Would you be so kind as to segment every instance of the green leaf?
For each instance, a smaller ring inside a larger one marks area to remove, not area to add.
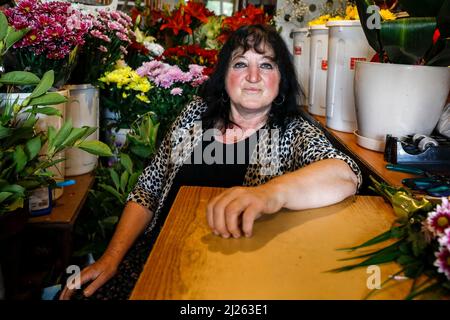
[[[50,149],[55,149],[54,140],[55,142],[56,133],[56,129],[52,126],[48,126],[47,131],[47,148]]]
[[[39,136],[36,137],[26,142],[25,146],[25,150],[27,154],[28,158],[28,160],[31,160],[35,158],[38,154],[42,146],[41,144],[41,140]]]
[[[0,139],[6,138],[6,137],[10,136],[13,131],[9,128],[3,127],[0,123]]]
[[[131,159],[128,155],[124,153],[120,153],[120,162],[122,165],[130,175],[131,174],[133,173],[133,163]]]
[[[141,145],[137,145],[139,146],[131,146],[130,148],[131,152],[141,158],[146,159],[150,157],[152,153],[150,147]]]
[[[142,172],[136,172],[132,174],[129,179],[127,193],[128,193],[133,189],[136,184],[141,173]]]
[[[0,78],[0,83],[10,85],[33,85],[38,84],[40,80],[37,76],[32,73],[23,71],[14,71],[3,74]]]
[[[5,43],[6,50],[4,51],[8,51],[10,47],[20,40],[28,33],[30,29],[26,29],[16,30],[13,28],[9,26],[8,28],[9,30],[8,34],[5,40],[4,39]]]
[[[13,193],[7,192],[0,192],[0,203],[4,202],[6,200],[12,195],[13,195]]]
[[[23,195],[25,190],[23,187],[17,184],[12,184],[2,187],[0,191],[5,192],[9,192],[15,194],[19,194]]]
[[[120,181],[120,189],[123,194],[125,192],[128,181],[129,175],[128,171],[124,171],[121,176]]]
[[[21,172],[24,168],[27,162],[27,157],[22,146],[20,145],[18,145],[15,150],[14,155],[14,159],[16,166],[15,170],[17,171],[15,172]]]
[[[385,253],[375,255],[367,259],[360,263],[343,267],[330,270],[328,272],[338,273],[339,272],[348,271],[356,268],[363,267],[371,265],[376,265],[395,261],[398,257],[400,253],[397,251],[393,251],[395,252],[390,252],[386,254],[383,254]]]
[[[58,150],[62,144],[67,138],[71,132],[72,130],[72,123],[70,119],[68,120],[66,120],[61,128],[57,133],[54,140],[54,145],[56,150]]]
[[[8,28],[8,22],[6,17],[3,12],[0,11],[0,41],[3,41],[6,36]]]
[[[40,82],[35,88],[29,97],[30,99],[34,98],[39,97],[48,91],[52,86],[54,82],[54,70],[50,70],[44,73]]]
[[[383,242],[392,238],[391,231],[392,230],[389,230],[367,241],[360,245],[354,247],[348,248],[344,248],[338,249],[336,250],[345,251],[353,251],[357,249],[373,245],[378,243]]]
[[[123,201],[122,197],[120,193],[110,186],[103,184],[99,184],[99,187],[103,188],[103,189],[116,197],[120,202],[121,203],[123,203]]]
[[[72,147],[75,143],[76,142],[84,136],[86,131],[87,131],[86,128],[73,128],[68,137],[63,142],[61,145],[61,146],[68,147]]]
[[[92,154],[100,156],[111,156],[113,155],[110,148],[105,143],[98,141],[84,141],[77,145],[77,147]]]
[[[56,92],[52,92],[48,93],[45,93],[45,94],[38,97],[33,98],[29,101],[28,105],[32,106],[37,105],[41,106],[48,105],[56,105],[67,102],[67,98],[60,94]]]
[[[345,261],[363,258],[365,257],[374,256],[378,254],[385,254],[394,252],[398,250],[400,242],[397,242],[389,246],[376,251],[361,255],[348,258],[340,259],[338,260],[341,261]]]
[[[436,17],[445,0],[398,0],[404,10],[412,17]]]
[[[117,173],[114,169],[110,169],[110,175],[112,179],[115,186],[116,190],[119,190],[120,186],[120,182],[119,177]]]
[[[426,64],[430,66],[441,66],[443,67],[450,66],[450,39],[446,39],[444,44],[442,45],[442,49],[438,50],[439,51],[432,56],[431,56],[429,60]]]
[[[413,64],[421,63],[421,60],[432,46],[432,40],[436,27],[436,20],[433,16],[432,18],[406,18],[382,22],[382,26],[380,35],[384,50],[386,51],[390,61],[394,63]]]
[[[115,216],[109,216],[109,217],[102,219],[101,222],[103,224],[110,227],[114,227],[117,223],[119,221],[119,217]]]
[[[61,118],[62,114],[61,111],[53,107],[42,107],[40,108],[33,108],[25,110],[24,112],[26,112],[34,114],[42,114],[52,116],[60,116]]]
[[[7,207],[7,211],[11,212],[16,210],[20,208],[23,208],[24,204],[24,200],[22,196],[21,198],[17,198],[14,202]]]

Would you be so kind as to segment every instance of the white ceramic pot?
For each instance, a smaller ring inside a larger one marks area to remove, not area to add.
[[[62,117],[56,116],[49,116],[41,114],[36,115],[38,120],[35,127],[38,132],[47,131],[49,126],[53,126],[57,131],[61,128],[66,118],[65,112],[67,103],[63,103],[56,105],[51,106],[61,111]],[[65,173],[65,161],[62,161],[51,167],[47,169],[54,174],[53,178],[58,182],[64,181]],[[31,93],[15,93],[11,94],[0,94],[1,101],[7,101],[13,103],[17,98],[19,104],[28,97]],[[57,188],[53,190],[53,199],[59,199],[63,194],[63,188]],[[54,160],[65,159],[65,150],[55,155]],[[64,89],[57,92],[69,99],[70,98],[70,94],[68,90]],[[46,150],[46,146],[45,144],[41,150],[40,154],[45,154]]]
[[[89,84],[83,84],[81,85],[69,85],[65,87],[70,91],[70,99],[67,105],[66,112],[67,119],[71,119],[74,127],[90,126],[91,127],[99,127],[99,89]],[[98,161],[98,157],[80,149],[73,148],[66,150],[66,155],[65,168],[67,176],[72,176],[84,174],[90,172],[95,169]],[[86,139],[87,141],[99,139],[99,130],[98,130]]]
[[[342,20],[340,21],[330,21],[325,25],[329,28],[328,51],[328,68],[326,98],[326,122],[327,126],[335,130],[346,132],[353,132],[356,128],[356,120],[354,96],[354,77],[356,61],[366,61],[370,59],[371,48],[362,29],[360,21],[350,20]]]
[[[327,55],[328,47],[328,28],[324,25],[316,25],[310,27],[311,36],[310,67],[309,90],[308,98],[309,100],[309,112],[315,115],[325,116],[326,112],[326,92],[328,61]]]
[[[355,98],[358,132],[359,136],[381,143],[376,149],[373,143],[366,145],[362,139],[356,139],[359,145],[377,151],[383,151],[385,138],[388,133],[396,137],[419,133],[428,135],[433,131],[443,110],[450,88],[450,69],[446,67],[437,67],[361,62],[357,62],[355,74]]]
[[[310,33],[308,28],[299,28],[293,30],[293,48],[294,62],[300,87],[305,95],[305,105],[308,105],[309,86],[310,66]]]

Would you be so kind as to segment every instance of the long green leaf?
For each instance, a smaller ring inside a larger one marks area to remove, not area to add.
[[[120,156],[120,162],[124,167],[129,174],[132,174],[133,172],[133,163],[131,159],[127,154],[123,153],[121,153]]]
[[[128,171],[124,171],[121,175],[120,182],[120,189],[123,194],[125,192],[129,177],[129,175]]]
[[[1,191],[4,192],[8,192],[16,194],[23,194],[25,190],[23,187],[17,184],[11,184],[6,186],[5,186],[1,188]]]
[[[361,255],[355,256],[349,258],[339,259],[339,261],[345,261],[363,258],[366,257],[373,256],[377,254],[384,253],[388,253],[393,252],[400,249],[399,248],[400,242],[397,242],[389,246],[376,251]]]
[[[14,71],[3,74],[0,78],[0,83],[10,85],[33,85],[37,84],[41,81],[40,80],[37,76],[32,73],[24,71]]]
[[[360,263],[346,266],[339,268],[333,269],[326,272],[338,273],[344,271],[348,271],[356,268],[368,266],[372,265],[376,265],[396,261],[400,253],[397,251],[393,251],[395,252],[390,252],[386,254],[378,254],[371,257],[367,259]]]
[[[0,203],[4,202],[6,200],[12,195],[13,195],[13,193],[7,192],[0,192]]]
[[[128,184],[127,190],[127,194],[133,189],[136,184],[141,173],[142,172],[136,172],[132,174],[129,179]]]
[[[120,186],[120,181],[119,177],[117,173],[114,169],[110,169],[110,175],[112,179],[115,186],[116,190],[119,190]]]
[[[112,154],[111,150],[105,143],[98,141],[84,141],[77,145],[77,147],[92,154],[100,156],[112,156]]]
[[[69,147],[73,146],[75,142],[82,138],[87,130],[85,129],[87,128],[73,128],[69,135],[63,142],[61,145],[63,147]]]
[[[20,145],[18,145],[15,150],[14,155],[14,160],[16,164],[16,169],[15,167],[16,172],[21,172],[24,168],[27,162],[27,157],[22,146]]]
[[[0,41],[3,41],[6,36],[8,28],[8,22],[6,17],[3,12],[0,11]]]
[[[105,190],[113,195],[122,203],[122,199],[123,201],[121,194],[115,190],[115,189],[110,186],[103,184],[99,184],[99,187],[103,188]]]
[[[29,101],[28,105],[32,106],[37,105],[41,106],[50,105],[56,105],[67,102],[67,98],[56,92],[49,92],[51,93],[46,93],[40,96],[33,98]]]
[[[429,18],[406,18],[383,22],[381,30],[381,41],[390,61],[394,63],[413,64],[422,63],[421,58],[423,58],[432,46],[432,40],[434,32],[436,28],[436,18],[433,17]]]
[[[391,230],[389,230],[367,241],[360,245],[354,247],[337,249],[337,250],[344,251],[353,251],[358,249],[361,248],[369,246],[386,241],[393,238],[392,237]]]
[[[0,125],[0,139],[1,139],[5,138],[11,135],[12,131],[10,128],[2,127],[4,126]]]
[[[56,150],[62,145],[63,141],[65,141],[71,132],[72,130],[72,123],[70,119],[68,120],[66,120],[61,128],[57,133],[55,137],[54,143],[55,149]]]
[[[427,63],[427,65],[432,66],[441,66],[443,67],[450,66],[450,39],[446,39],[442,49],[433,55]]]
[[[28,160],[31,160],[35,158],[38,154],[42,146],[40,136],[38,136],[26,142],[25,146],[25,150],[27,154],[28,158]]]
[[[49,70],[43,75],[41,80],[40,82],[35,88],[29,97],[30,99],[34,98],[39,97],[48,91],[52,86],[54,82],[54,72],[53,70]]]
[[[33,108],[25,110],[24,112],[26,112],[34,114],[42,114],[52,116],[62,116],[62,115],[61,111],[53,107],[43,107],[39,108]]]

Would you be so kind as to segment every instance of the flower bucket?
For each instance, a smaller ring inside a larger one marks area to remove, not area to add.
[[[357,128],[356,119],[354,93],[354,77],[356,61],[370,61],[370,53],[373,52],[365,36],[359,20],[342,20],[340,21],[330,21],[325,25],[329,28],[328,57],[328,70],[326,96],[326,125],[335,130],[346,132],[353,132]]]
[[[308,28],[299,28],[293,30],[293,49],[294,61],[296,69],[298,80],[301,88],[305,95],[306,100],[304,104],[308,105],[309,84],[310,68],[310,41],[311,43],[310,33]]]
[[[67,103],[63,103],[56,105],[51,105],[60,111],[63,117],[55,116],[49,116],[41,114],[37,116],[38,120],[36,123],[36,128],[37,132],[46,131],[49,126],[53,126],[57,131],[61,128],[66,118],[65,113]],[[53,178],[58,182],[64,181],[65,173],[65,161],[62,161],[51,167],[47,169],[54,174]],[[6,94],[2,93],[0,96],[2,101],[7,101],[13,103],[18,97],[18,103],[20,103],[28,97],[32,93],[18,93]],[[62,196],[63,192],[63,188],[54,188],[53,191],[53,199],[58,199]],[[65,152],[63,151],[54,156],[54,160],[65,159]],[[69,99],[69,90],[59,90],[58,93],[64,96]],[[41,154],[45,154],[46,146],[45,144],[41,150]]]
[[[69,85],[65,87],[70,91],[70,98],[66,110],[66,118],[71,119],[74,127],[80,127],[87,126],[99,128],[99,89],[89,84],[83,84],[81,85]],[[72,176],[84,174],[94,170],[98,161],[98,156],[93,155],[79,149],[71,148],[66,151],[65,172],[67,176]],[[86,139],[86,141],[95,140],[99,140],[99,130],[98,130]]]
[[[416,133],[429,135],[435,127],[443,110],[450,88],[450,69],[446,67],[435,67],[365,62],[357,62],[355,74],[355,101],[358,131],[358,135],[380,143],[365,144],[363,139],[357,139],[358,144],[369,149],[383,152],[385,145],[385,138],[387,134],[399,137]]]
[[[310,27],[311,35],[310,67],[309,90],[308,98],[309,100],[309,112],[315,115],[325,116],[326,112],[326,92],[328,61],[327,55],[328,47],[328,28],[324,25],[315,25]]]

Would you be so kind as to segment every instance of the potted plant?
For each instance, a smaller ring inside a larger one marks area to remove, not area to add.
[[[387,133],[399,137],[410,134],[420,133],[428,135],[432,132],[438,121],[450,89],[449,64],[450,66],[450,0],[397,0],[402,12],[396,20],[388,21],[380,18],[375,9],[376,0],[356,0],[361,23],[369,43],[378,54],[380,62],[357,62],[355,74],[355,101],[358,129],[358,144],[379,151],[384,151],[384,140]],[[382,23],[377,23],[379,18]]]

